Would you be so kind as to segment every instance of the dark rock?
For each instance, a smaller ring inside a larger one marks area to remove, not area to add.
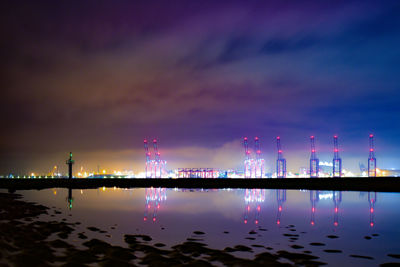
[[[323,250],[324,252],[329,253],[342,253],[342,251],[341,250],[327,249],[328,250]]]
[[[387,254],[387,256],[398,259],[400,259],[400,254]]]
[[[309,243],[309,245],[314,246],[325,246],[325,244],[323,243],[315,242],[311,242],[313,243]]]
[[[290,246],[294,249],[300,249],[305,247],[298,245],[295,244],[295,245]]]
[[[204,235],[205,233],[201,231],[194,231],[193,233],[196,235]]]
[[[90,226],[92,227],[87,227],[87,229],[91,231],[96,232],[100,231],[101,230],[96,227]]]
[[[368,256],[357,255],[351,254],[353,255],[349,255],[350,257],[359,258],[372,260],[375,258]]]
[[[334,235],[328,235],[327,238],[333,239],[340,238],[338,236]]]

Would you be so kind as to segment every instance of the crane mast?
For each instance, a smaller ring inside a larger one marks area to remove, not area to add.
[[[254,141],[255,143],[256,161],[255,159],[254,165],[254,169],[255,177],[258,178],[262,178],[262,177],[264,173],[264,159],[261,158],[261,152],[260,141],[258,137],[255,137]]]
[[[250,157],[250,153],[248,143],[248,138],[244,136],[243,143],[245,151],[244,171],[244,177],[247,178],[251,178],[252,174],[252,161]]]
[[[315,142],[315,137],[313,136],[310,137],[311,146],[311,150],[310,165],[310,178],[317,178],[319,175],[319,160],[316,155]]]
[[[376,160],[374,150],[374,138],[373,134],[370,134],[369,137],[369,150],[368,167],[368,176],[371,177],[376,177]]]
[[[333,167],[333,177],[341,177],[342,175],[342,160],[339,156],[338,140],[338,136],[336,134],[333,138],[334,144],[334,148]]]
[[[277,151],[278,153],[276,166],[277,178],[286,178],[286,160],[287,159],[283,158],[283,153],[281,147],[280,137],[279,136],[276,138],[277,144]]]

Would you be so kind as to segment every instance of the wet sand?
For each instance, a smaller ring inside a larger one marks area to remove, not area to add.
[[[168,246],[155,240],[151,236],[140,234],[131,235],[125,234],[123,238],[125,246],[117,246],[103,240],[103,236],[109,234],[102,229],[88,225],[83,225],[79,222],[71,222],[64,218],[54,220],[56,214],[61,214],[55,207],[51,208],[21,200],[23,196],[16,194],[0,193],[0,266],[108,266],[178,266],[182,265],[205,266],[263,266],[267,265],[278,266],[318,266],[327,264],[310,250],[305,249],[306,244],[287,243],[293,251],[279,250],[257,243],[249,245],[233,244],[223,249],[210,248],[202,239],[207,235],[206,229],[194,229],[191,235],[184,242]],[[295,225],[289,225],[285,227],[287,232],[281,234],[290,242],[294,242],[307,232],[292,233],[297,231]],[[322,248],[322,253],[331,254],[343,253],[340,248],[332,247],[320,242],[309,243],[310,248]],[[360,266],[363,262],[374,260],[372,256],[351,254],[347,257],[360,260]],[[248,232],[249,238],[254,239],[261,233],[269,229],[259,228]],[[387,256],[393,259],[393,263],[385,263],[380,266],[389,266],[398,264],[399,254],[388,254]],[[335,239],[341,237],[334,235],[328,235],[320,239]],[[88,238],[89,232],[97,233],[96,238]],[[72,242],[73,236],[77,237],[78,241]],[[375,238],[379,234],[372,234],[370,238]],[[229,231],[223,231],[224,234],[229,235]],[[237,256],[241,254],[249,257]]]
[[[36,189],[57,188],[87,189],[91,188],[108,187],[131,188],[158,187],[173,188],[202,188],[207,189],[216,188],[249,188],[272,189],[298,189],[321,190],[346,191],[368,191],[391,192],[400,192],[400,178],[392,177],[361,178],[359,177],[349,178],[320,178],[316,179],[302,178],[270,179],[198,179],[190,178],[168,179],[148,179],[136,178],[132,179],[126,178],[83,178],[77,179],[75,178],[70,180],[66,178],[46,178],[24,179],[13,178],[13,179],[4,178],[0,179],[0,188],[5,188],[11,191],[20,190]]]
[[[192,266],[211,266],[215,265],[238,266],[287,265],[303,265],[316,266],[325,264],[316,260],[319,257],[304,253],[293,253],[282,250],[275,253],[267,252],[268,248],[263,252],[255,255],[253,260],[238,257],[232,254],[236,252],[253,252],[253,248],[238,244],[221,250],[209,248],[207,244],[202,243],[200,237],[206,233],[194,230],[193,235],[199,237],[190,239],[183,243],[174,245],[168,249],[162,249],[166,246],[161,243],[150,244],[152,237],[145,235],[124,235],[124,240],[128,247],[116,246],[96,238],[90,240],[82,233],[78,233],[81,243],[80,249],[69,242],[69,238],[72,233],[77,232],[76,228],[79,222],[73,223],[62,221],[40,219],[41,215],[54,213],[57,211],[44,206],[21,200],[21,196],[17,194],[0,193],[0,230],[2,234],[0,240],[0,266],[52,266],[56,265],[67,266],[86,266],[90,265],[111,266],[130,266],[139,265],[162,266],[176,266],[188,264]],[[89,231],[100,232],[103,230],[93,227],[86,227]]]

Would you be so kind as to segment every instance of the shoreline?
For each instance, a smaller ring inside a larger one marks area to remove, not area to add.
[[[199,231],[195,231],[184,241],[167,248],[165,244],[159,243],[150,236],[141,234],[124,234],[123,239],[128,248],[115,245],[99,238],[89,238],[76,227],[81,222],[70,222],[63,220],[39,218],[41,215],[62,214],[58,210],[23,200],[20,194],[0,193],[0,229],[9,234],[0,237],[0,265],[27,266],[139,266],[180,266],[184,265],[197,266],[263,266],[267,265],[280,266],[306,265],[315,266],[327,264],[319,261],[320,257],[312,255],[311,251],[297,252],[292,252],[284,250],[275,251],[271,248],[260,245],[250,247],[238,244],[222,249],[212,249],[201,239],[206,233]],[[255,256],[251,259],[234,256],[234,252],[247,252]],[[76,234],[83,248],[78,248],[76,244],[72,244],[70,238]],[[98,228],[81,225],[88,231],[103,233],[108,233]],[[263,249],[261,253],[254,253],[255,247]],[[290,263],[281,263],[285,261]]]
[[[365,191],[388,192],[400,192],[400,177],[381,177],[369,178],[365,177],[339,178],[297,178],[275,179],[264,178],[262,179],[245,179],[237,178],[233,179],[226,178],[212,179],[180,178],[176,179],[138,178],[77,178],[69,179],[64,177],[62,178],[27,178],[29,179],[4,178],[0,179],[0,188],[7,189],[11,192],[18,190],[29,190],[34,189],[39,190],[53,188],[86,189],[105,187],[132,188],[158,187],[173,188],[202,188],[206,189],[239,188],[281,189],[289,189],[297,190],[301,189],[308,190],[351,191]]]

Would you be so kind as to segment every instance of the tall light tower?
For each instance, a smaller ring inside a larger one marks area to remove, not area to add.
[[[153,167],[153,163],[151,159],[151,154],[148,147],[148,143],[147,139],[144,139],[144,146],[146,157],[146,161],[145,174],[146,178],[151,178],[153,176],[152,173]]]
[[[373,134],[370,134],[369,137],[369,150],[368,167],[368,176],[371,177],[376,177],[376,160],[374,152],[374,138]]]
[[[282,152],[283,154],[281,147],[280,138],[279,136],[276,138],[277,142],[277,150],[278,154],[276,166],[277,178],[286,178],[286,160],[287,159],[283,158]]]
[[[69,179],[72,179],[73,178],[72,167],[73,163],[74,165],[74,160],[72,158],[72,152],[71,153],[70,151],[69,158],[66,162],[66,163],[68,166]]]
[[[161,178],[161,170],[160,153],[158,152],[158,148],[157,139],[153,139],[153,145],[155,157],[154,166],[154,173],[155,178]]]
[[[333,177],[341,177],[342,175],[342,160],[339,156],[338,141],[338,137],[336,134],[333,138],[334,142],[334,149],[333,166]]]
[[[315,137],[313,136],[310,137],[311,144],[311,148],[310,167],[310,178],[317,178],[319,175],[319,160],[316,155],[315,144]]]
[[[255,177],[258,178],[262,178],[262,177],[264,173],[264,159],[261,158],[261,153],[260,142],[258,137],[255,137],[255,147],[256,157],[254,169]]]
[[[250,153],[248,143],[248,138],[246,137],[245,136],[243,141],[245,152],[244,170],[244,177],[247,178],[251,178],[252,174],[252,161],[250,157]]]

